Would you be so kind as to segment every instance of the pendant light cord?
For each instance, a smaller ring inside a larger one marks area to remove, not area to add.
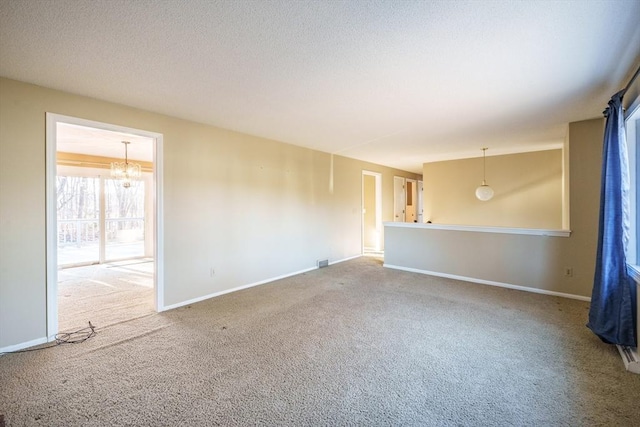
[[[486,152],[487,148],[482,148],[483,152],[483,185],[486,185]]]
[[[123,141],[123,142],[125,146],[125,169],[128,165],[128,146],[129,142],[127,141]]]

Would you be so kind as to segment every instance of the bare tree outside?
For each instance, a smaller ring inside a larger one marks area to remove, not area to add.
[[[123,257],[122,251],[118,252],[117,248],[128,244],[144,242],[145,185],[143,181],[132,181],[130,188],[124,188],[118,180],[104,179],[104,192],[105,214],[104,222],[100,218],[100,177],[69,176],[59,175],[56,180],[58,233],[58,250],[77,255],[72,263],[99,262],[100,224],[104,223],[106,242],[106,260]],[[69,264],[68,257],[59,257],[59,264]],[[142,256],[143,253],[138,254],[129,250],[126,256]]]

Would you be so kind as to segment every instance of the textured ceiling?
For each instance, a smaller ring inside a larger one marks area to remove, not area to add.
[[[567,122],[600,116],[611,94],[623,86],[634,64],[640,60],[640,1],[289,1],[141,0],[75,1],[0,0],[0,75],[11,78],[277,140],[418,172],[425,161],[482,155],[480,148],[487,145],[490,154],[550,148],[563,140]]]

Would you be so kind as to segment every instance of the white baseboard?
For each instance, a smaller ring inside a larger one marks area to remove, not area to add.
[[[31,347],[49,342],[48,337],[43,337],[37,339],[26,342],[0,348],[0,354],[4,353],[8,353],[25,349]]]
[[[476,283],[493,286],[529,292],[547,295],[555,296],[584,301],[591,301],[590,297],[558,292],[535,288],[516,285],[500,282],[486,280],[469,277],[437,272],[387,264],[386,263],[382,265],[388,268],[411,272],[452,279]]]
[[[163,307],[160,311],[165,311],[185,306],[230,293],[253,287],[261,285],[300,274],[302,274],[319,268],[315,266],[309,268],[275,277],[252,283],[229,289],[206,295],[185,301]],[[355,256],[346,258],[339,260],[329,262],[329,265],[331,265],[357,258],[362,255],[357,255]]]
[[[637,347],[634,349],[629,347],[617,345],[618,350],[621,356],[627,371],[637,374],[640,374],[640,358]]]
[[[332,265],[347,261],[362,257],[362,254],[358,254],[353,256],[338,260],[329,262],[329,265]]]

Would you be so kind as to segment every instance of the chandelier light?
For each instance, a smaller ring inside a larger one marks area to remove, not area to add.
[[[125,157],[124,162],[111,162],[111,177],[115,179],[121,180],[123,183],[123,187],[128,188],[130,187],[132,179],[137,179],[141,177],[141,166],[136,163],[132,163],[128,162],[128,145],[131,143],[128,141],[121,141],[125,146]]]
[[[477,198],[481,201],[488,201],[493,197],[494,193],[493,189],[486,183],[486,150],[489,148],[482,148],[483,154],[483,180],[481,185],[476,189],[475,194]]]

